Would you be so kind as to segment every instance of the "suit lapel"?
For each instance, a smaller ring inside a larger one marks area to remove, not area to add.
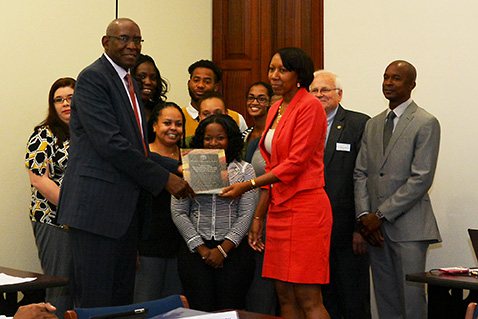
[[[130,123],[134,128],[135,133],[138,139],[138,146],[140,146],[142,150],[144,150],[141,133],[137,123],[136,117],[134,113],[133,107],[130,100],[129,95],[126,91],[123,84],[124,79],[121,79],[118,74],[114,68],[104,56],[102,56],[103,62],[107,69],[111,74],[111,78],[116,88],[120,94],[123,104],[128,115],[130,120]],[[146,135],[145,124],[146,120],[144,112],[144,108],[142,108],[142,102],[140,98],[136,100],[140,103],[141,114],[142,118],[142,125],[144,134]],[[133,84],[135,91],[136,98],[141,95],[138,95],[139,89],[133,78]],[[144,141],[147,141],[146,136]],[[149,145],[146,143],[147,147]]]
[[[333,122],[331,126],[324,154],[324,161],[325,167],[327,167],[334,154],[336,145],[342,133],[344,128],[345,110],[339,105]]]
[[[287,132],[288,123],[291,119],[292,114],[294,111],[298,102],[308,93],[304,88],[300,88],[299,90],[292,99],[287,107],[280,120],[276,128],[274,135],[273,140],[275,140],[279,137],[282,132],[285,127]],[[278,143],[272,143],[278,147],[280,146],[276,144]],[[280,102],[282,103],[282,99]]]
[[[263,155],[263,157],[269,166],[271,158],[269,153],[265,151],[263,153],[262,149],[266,150],[265,149],[264,144],[265,137],[273,123],[275,116],[277,113],[278,109],[282,102],[282,99],[277,102],[273,104],[270,108],[268,112],[268,116],[266,120],[266,125],[264,130],[264,134],[262,134],[262,136],[259,142],[259,146],[261,150],[261,154]]]
[[[282,147],[276,142],[278,138],[285,129],[286,133],[290,128],[287,124],[290,120],[293,115],[295,109],[297,104],[308,92],[304,88],[300,88],[290,102],[282,116],[274,132],[274,135],[272,141],[272,147],[271,154],[265,154],[271,157],[264,156],[265,160],[269,164],[275,161],[278,155],[277,148]],[[266,121],[265,134],[263,134],[260,143],[262,149],[263,145],[265,136],[272,125],[279,108],[283,100],[277,102],[269,108],[269,113],[268,117]]]
[[[388,146],[385,151],[383,164],[390,154],[395,144],[411,121],[413,119],[418,106],[413,101],[407,108],[400,118],[394,130]],[[383,133],[384,122],[382,125],[382,137]],[[386,120],[384,118],[383,122]]]
[[[375,145],[376,144],[377,151],[379,151],[382,155],[384,154],[383,145],[383,135],[384,131],[385,119],[387,115],[387,110],[384,111],[378,115],[378,123],[377,130],[376,134],[373,134],[373,137],[377,139],[377,142],[373,144]]]

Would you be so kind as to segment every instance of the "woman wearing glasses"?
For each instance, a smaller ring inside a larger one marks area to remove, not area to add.
[[[246,130],[243,134],[247,133],[244,138],[247,145],[244,160],[252,164],[257,178],[265,173],[265,167],[266,163],[259,149],[259,142],[263,133],[269,108],[271,104],[271,99],[274,93],[272,87],[268,84],[264,82],[256,82],[249,87],[246,99],[247,103],[247,110],[249,114],[253,119],[254,125]],[[255,251],[255,266],[254,277],[246,297],[246,310],[253,312],[271,315],[279,315],[278,308],[278,301],[273,282],[262,277],[262,271],[264,254],[263,251]],[[265,242],[265,232],[263,232],[263,239]]]
[[[253,125],[247,129],[242,133],[244,137],[245,142],[247,143],[258,137],[261,137],[264,130],[268,110],[271,104],[270,103],[273,92],[272,87],[268,84],[264,82],[257,82],[252,84],[249,88],[247,92],[246,100],[247,106],[247,113],[251,116],[253,121]]]
[[[62,225],[56,223],[56,206],[58,202],[60,189],[68,161],[70,105],[76,82],[73,78],[61,78],[54,82],[50,90],[48,100],[49,104],[47,118],[34,128],[34,132],[29,139],[26,152],[26,162],[31,184],[31,191],[30,216],[39,256],[44,273],[49,275],[69,278],[72,285],[73,278],[72,273],[73,269],[71,251],[69,243],[68,230]],[[46,300],[56,306],[58,315],[61,319],[65,311],[73,308],[73,299],[70,295],[68,287],[47,288]]]

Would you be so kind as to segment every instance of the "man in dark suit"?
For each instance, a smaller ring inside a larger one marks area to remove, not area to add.
[[[392,319],[397,318],[426,318],[426,299],[424,285],[406,282],[405,277],[407,273],[416,273],[425,271],[427,249],[430,244],[441,240],[428,193],[433,181],[438,157],[440,138],[440,126],[438,120],[415,103],[410,96],[416,84],[416,70],[409,62],[399,60],[391,63],[385,70],[382,87],[383,94],[389,101],[389,108],[367,122],[355,168],[355,198],[356,212],[363,235],[370,244],[369,250],[377,307],[380,318]]]
[[[69,226],[72,243],[76,287],[75,300],[78,307],[110,306],[132,303],[133,297],[137,236],[141,231],[148,232],[147,226],[151,216],[146,207],[152,194],[157,195],[163,188],[178,198],[193,193],[188,184],[177,176],[171,173],[177,171],[177,167],[163,167],[148,158],[148,145],[145,114],[137,85],[130,78],[129,71],[134,65],[140,53],[142,40],[139,26],[130,19],[117,19],[110,23],[101,41],[106,53],[102,57],[86,68],[79,75],[71,107],[70,128],[71,137],[68,168],[64,178],[59,201],[58,219],[60,223]]]
[[[330,72],[321,70],[314,73],[314,80],[310,87],[310,92],[319,98],[326,112],[328,125],[326,145],[324,154],[325,174],[325,188],[331,203],[333,214],[333,223],[330,256],[330,284],[323,286],[323,294],[324,304],[332,319],[370,318],[370,295],[369,266],[366,242],[359,233],[355,217],[353,178],[353,173],[364,127],[370,116],[357,112],[346,110],[340,105],[343,92],[340,77]]]

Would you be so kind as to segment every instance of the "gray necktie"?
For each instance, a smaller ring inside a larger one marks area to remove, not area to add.
[[[396,116],[394,112],[392,110],[387,116],[386,121],[384,126],[383,141],[383,151],[385,154],[385,151],[388,145],[392,135],[393,131],[394,125],[393,121]]]

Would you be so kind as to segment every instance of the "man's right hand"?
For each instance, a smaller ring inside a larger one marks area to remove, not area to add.
[[[165,187],[165,190],[169,192],[171,194],[176,198],[178,199],[183,198],[190,196],[194,197],[195,195],[194,191],[192,189],[186,181],[174,174],[170,173],[170,175],[167,183]]]
[[[53,312],[57,309],[49,303],[39,303],[37,304],[31,304],[23,306],[19,308],[14,316],[14,319],[31,319],[35,318],[42,319],[59,319]]]

